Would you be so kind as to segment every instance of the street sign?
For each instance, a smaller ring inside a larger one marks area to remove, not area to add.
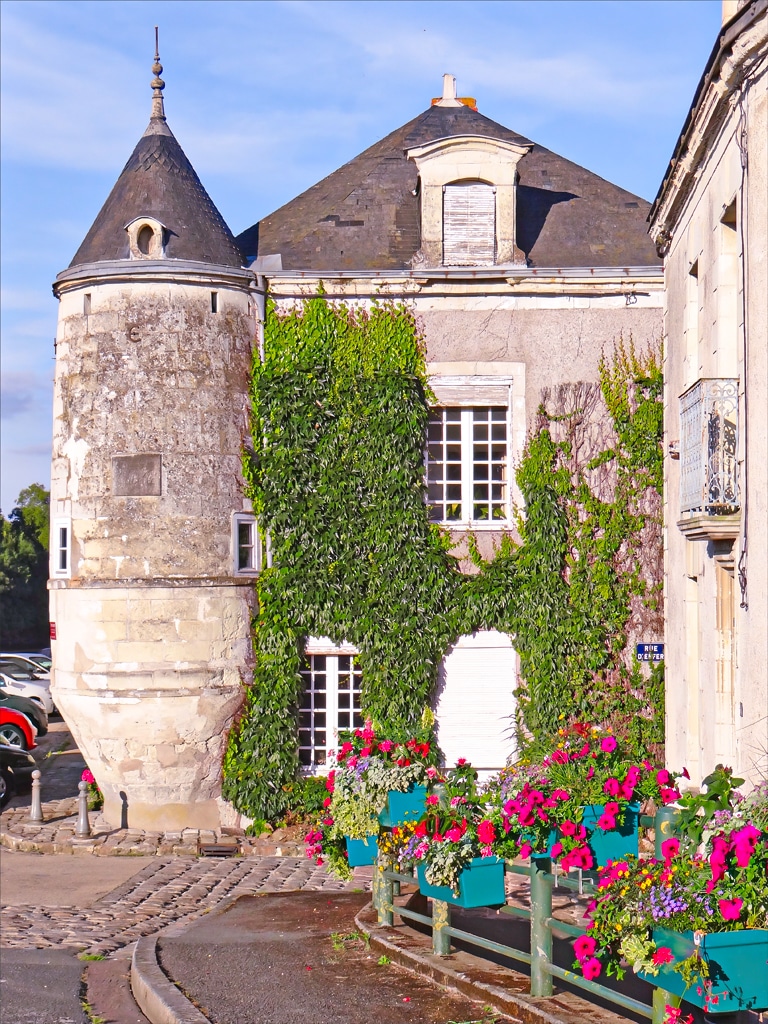
[[[638,643],[636,646],[636,657],[638,661],[649,661],[656,662],[664,660],[664,643]]]

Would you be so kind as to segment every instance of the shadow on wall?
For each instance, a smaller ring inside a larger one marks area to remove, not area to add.
[[[552,207],[560,203],[579,198],[576,194],[568,192],[560,192],[531,186],[519,185],[517,189],[516,239],[518,248],[528,257],[537,241]]]

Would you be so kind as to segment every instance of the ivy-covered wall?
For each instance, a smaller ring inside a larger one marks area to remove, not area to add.
[[[660,695],[622,660],[633,607],[654,598],[647,578],[633,566],[650,492],[660,488],[660,374],[657,361],[620,346],[615,362],[602,366],[601,395],[615,426],[609,443],[580,464],[573,443],[580,417],[590,429],[594,419],[576,407],[549,414],[544,406],[517,473],[526,506],[517,541],[505,536],[495,557],[486,563],[476,555],[478,573],[464,576],[450,550],[450,538],[429,521],[424,498],[423,452],[429,402],[423,339],[410,309],[383,302],[367,311],[331,305],[321,295],[288,312],[267,311],[263,359],[254,361],[252,387],[254,453],[245,463],[255,514],[270,539],[271,564],[258,579],[259,613],[253,627],[257,669],[238,724],[232,732],[224,765],[224,795],[249,817],[276,818],[298,800],[297,712],[301,685],[299,666],[306,636],[313,635],[356,645],[363,676],[362,710],[395,739],[415,730],[431,700],[442,656],[457,637],[485,627],[512,634],[525,683],[519,702],[520,736],[529,743],[554,732],[562,717],[587,715],[596,722],[616,717],[631,693],[649,725],[637,739],[658,740]],[[598,472],[602,486],[593,493],[589,475]],[[602,687],[599,701],[590,708],[596,679]]]

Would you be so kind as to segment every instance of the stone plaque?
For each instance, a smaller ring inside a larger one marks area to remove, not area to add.
[[[119,496],[161,496],[161,480],[162,458],[161,454],[139,454],[131,456],[117,456],[112,458],[112,474],[113,494]]]

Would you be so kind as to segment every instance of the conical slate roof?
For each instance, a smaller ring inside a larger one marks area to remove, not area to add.
[[[240,268],[243,264],[242,254],[230,230],[204,188],[194,169],[165,121],[161,99],[155,106],[148,126],[71,263],[71,267],[89,263],[128,259],[130,255],[126,225],[140,216],[152,216],[166,227],[165,258],[201,262],[221,266]]]
[[[530,141],[466,105],[446,106],[436,104],[237,237],[245,258],[281,253],[284,270],[407,270],[420,246],[416,163],[407,159],[406,150],[443,138],[472,134],[533,147],[518,163],[517,218],[517,244],[530,266],[547,268],[653,266],[660,263],[644,222],[651,204],[578,165]]]

